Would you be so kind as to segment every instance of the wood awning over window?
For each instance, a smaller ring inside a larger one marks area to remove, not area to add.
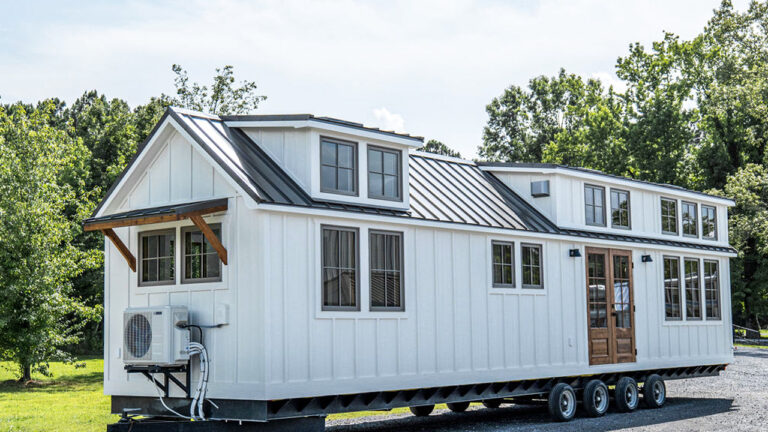
[[[190,219],[201,231],[208,241],[216,251],[223,264],[227,265],[227,251],[210,227],[203,219],[204,215],[226,211],[228,207],[228,199],[220,199],[135,210],[87,219],[83,223],[83,231],[100,231],[114,243],[116,247],[128,262],[132,271],[136,272],[136,259],[125,244],[119,238],[113,230],[114,228],[152,224]]]

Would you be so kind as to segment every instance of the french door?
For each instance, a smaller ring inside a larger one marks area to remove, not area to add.
[[[589,351],[590,365],[634,362],[636,358],[635,347],[633,289],[631,251],[612,249],[586,248],[586,279],[589,334]]]

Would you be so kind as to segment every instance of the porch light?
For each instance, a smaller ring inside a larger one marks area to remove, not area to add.
[[[581,254],[579,249],[570,249],[569,252],[569,256],[572,257],[581,257]]]
[[[645,263],[648,262],[653,262],[651,255],[642,255],[641,257],[641,261]]]

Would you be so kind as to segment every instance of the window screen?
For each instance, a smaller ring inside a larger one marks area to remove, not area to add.
[[[371,231],[369,240],[370,254],[370,284],[371,310],[403,310],[403,275],[402,271],[403,255],[402,233]]]
[[[348,228],[322,227],[322,276],[323,310],[358,310],[358,278],[357,255],[357,230]]]
[[[171,230],[157,231],[144,233],[140,233],[140,254],[139,283],[142,285],[152,285],[171,284],[175,283],[175,275],[174,271],[175,263],[175,231]]]

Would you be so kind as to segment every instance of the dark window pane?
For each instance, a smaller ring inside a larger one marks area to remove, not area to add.
[[[340,168],[338,170],[338,186],[337,188],[339,191],[354,192],[355,189],[354,184],[354,171],[350,169]]]
[[[350,169],[354,168],[354,148],[349,145],[338,144],[338,166],[341,168],[346,168]]]
[[[339,267],[339,231],[327,229],[323,229],[323,267]]]
[[[325,190],[333,190],[337,189],[336,168],[330,166],[322,165],[321,168],[321,188]]]
[[[368,162],[369,172],[382,173],[383,167],[382,161],[383,155],[382,157],[382,152],[377,150],[369,149],[368,154]]]
[[[398,167],[398,155],[394,153],[384,152],[383,155],[383,172],[386,174],[397,176],[399,170]]]
[[[374,173],[369,173],[368,179],[369,189],[369,194],[376,196],[380,196],[384,195],[384,183],[382,174]]]
[[[355,270],[342,270],[340,274],[340,306],[356,306],[356,279]]]
[[[324,306],[339,306],[339,270],[335,269],[323,269],[323,290]]]
[[[220,260],[217,254],[206,254],[203,258],[204,262],[203,266],[205,270],[205,275],[202,277],[211,278],[218,278],[220,275]]]
[[[377,307],[386,307],[386,285],[385,278],[386,280],[385,272],[381,271],[373,271],[371,275],[371,298],[372,306]]]
[[[384,196],[390,198],[399,198],[399,188],[398,181],[397,177],[389,175],[384,175]]]
[[[329,165],[337,165],[336,154],[336,144],[324,141],[321,145],[321,163]]]

